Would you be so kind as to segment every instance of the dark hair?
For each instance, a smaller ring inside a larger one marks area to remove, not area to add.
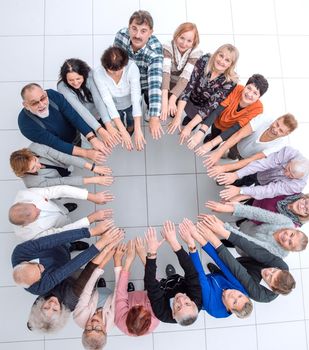
[[[290,272],[285,270],[281,270],[277,277],[271,286],[272,289],[275,293],[285,295],[289,294],[295,287],[296,283],[293,277]]]
[[[71,58],[66,60],[60,69],[59,82],[63,81],[67,86],[69,88],[75,92],[79,100],[83,103],[89,102],[93,102],[93,100],[91,92],[86,86],[87,81],[89,73],[91,69],[86,62],[82,61],[83,60]],[[67,73],[74,72],[82,76],[83,76],[84,80],[80,88],[81,89],[76,89],[69,84],[67,80]]]
[[[133,306],[129,311],[127,315],[126,321],[126,325],[129,332],[130,333],[139,336],[143,335],[148,331],[151,324],[151,314],[149,310],[145,309],[145,307],[141,305],[137,305],[139,306]]]
[[[136,24],[138,25],[147,24],[150,28],[152,31],[153,27],[153,19],[149,12],[148,11],[138,10],[140,11],[135,11],[131,16],[129,20],[129,24],[130,26],[135,19]]]
[[[264,94],[265,94],[268,89],[269,84],[268,83],[268,82],[264,76],[260,74],[253,74],[248,80],[246,84],[246,86],[250,84],[254,84],[257,89],[258,89],[260,93],[260,97]]]
[[[106,70],[117,71],[121,69],[127,65],[129,60],[127,52],[123,49],[119,47],[113,46],[112,46],[107,49],[104,52],[101,58],[101,63],[102,65]]]
[[[24,101],[24,97],[27,90],[31,90],[35,87],[41,88],[42,90],[42,88],[39,84],[35,83],[30,83],[26,85],[22,88],[21,92],[21,96]]]

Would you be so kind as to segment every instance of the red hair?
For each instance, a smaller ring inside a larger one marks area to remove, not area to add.
[[[138,336],[144,335],[149,329],[151,324],[151,315],[150,311],[145,308],[144,306],[140,305],[136,306],[133,306],[129,311],[127,315],[126,321],[126,325],[129,332],[130,333],[135,335]]]

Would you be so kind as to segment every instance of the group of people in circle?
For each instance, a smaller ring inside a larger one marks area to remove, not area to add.
[[[19,191],[9,211],[9,218],[15,233],[23,242],[17,245],[12,254],[13,277],[16,284],[38,297],[32,305],[27,326],[32,331],[53,332],[63,328],[72,312],[75,323],[83,329],[82,342],[85,349],[102,349],[106,342],[108,332],[115,325],[128,336],[141,336],[152,332],[160,322],[175,323],[186,326],[195,322],[201,309],[218,319],[234,315],[240,318],[248,317],[254,308],[251,299],[257,302],[270,302],[280,295],[288,295],[297,285],[284,259],[290,251],[303,251],[309,240],[300,228],[309,218],[309,194],[302,194],[309,176],[309,161],[297,150],[289,146],[287,137],[298,127],[297,119],[290,113],[275,117],[264,114],[260,97],[268,91],[268,80],[261,74],[253,74],[244,86],[239,84],[236,69],[239,52],[232,44],[221,45],[213,54],[204,54],[199,48],[199,34],[195,24],[187,22],[177,28],[171,41],[163,45],[153,34],[153,20],[148,11],[133,12],[128,25],[116,34],[114,44],[103,52],[100,66],[92,70],[86,62],[76,58],[67,59],[61,66],[57,90],[45,90],[37,83],[26,84],[22,90],[23,108],[18,117],[20,132],[32,142],[29,147],[13,152],[10,157],[10,164],[15,174],[23,180],[26,189]],[[152,139],[159,140],[164,133],[163,124],[168,119],[167,134],[179,133],[179,142],[203,158],[208,175],[225,188],[219,192],[223,202],[207,201],[205,206],[214,212],[230,213],[239,218],[235,223],[223,222],[215,215],[199,214],[196,224],[187,218],[177,225],[169,220],[163,223],[160,240],[154,228],[149,227],[145,235],[123,243],[124,230],[114,225],[112,209],[99,209],[72,223],[68,214],[78,206],[74,203],[60,203],[59,198],[87,200],[97,204],[106,204],[115,198],[109,191],[92,192],[83,187],[89,183],[108,187],[113,183],[112,170],[103,164],[118,144],[129,151],[144,149],[146,142],[142,125],[142,117],[147,121]],[[158,250],[166,241],[177,257],[183,272],[177,273],[173,265],[166,265],[166,277],[159,280],[156,275]],[[130,281],[130,270],[137,254],[145,268],[144,289],[137,291]],[[114,261],[115,287],[112,291],[101,276],[110,259]],[[197,243],[214,262],[207,265],[208,273],[202,265]],[[72,167],[89,170],[95,175],[85,177],[72,173]],[[96,242],[90,245],[81,239],[96,237]],[[235,247],[240,256],[236,258],[228,250]],[[230,163],[218,164],[221,158],[230,158]],[[82,251],[72,259],[71,251]],[[142,100],[147,108],[143,113]]]

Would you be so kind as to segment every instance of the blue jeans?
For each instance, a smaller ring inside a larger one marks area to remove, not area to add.
[[[118,112],[120,116],[121,120],[123,123],[127,128],[130,127],[134,126],[134,120],[132,110],[132,106],[130,106],[130,107],[124,110],[118,110]]]

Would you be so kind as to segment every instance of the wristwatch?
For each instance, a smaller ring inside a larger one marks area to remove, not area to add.
[[[196,250],[196,246],[188,246],[189,251],[191,252],[195,252]]]
[[[157,255],[157,253],[153,253],[147,252],[147,256],[148,258],[153,257]]]

